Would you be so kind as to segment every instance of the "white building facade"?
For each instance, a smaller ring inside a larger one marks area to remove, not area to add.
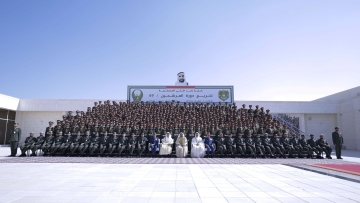
[[[266,109],[270,109],[272,114],[286,114],[290,116],[299,117],[300,130],[308,134],[314,134],[317,139],[320,134],[324,134],[329,143],[332,144],[331,134],[337,125],[344,136],[344,149],[360,150],[360,86],[351,89],[309,102],[268,101],[235,101],[238,107],[243,104],[263,107]],[[0,140],[0,145],[7,144],[10,136],[10,130],[3,128],[9,128],[15,121],[10,118],[11,113],[15,112],[16,116],[15,120],[19,123],[23,133],[21,144],[30,133],[34,131],[36,136],[48,126],[48,121],[52,121],[61,120],[63,115],[68,111],[86,111],[87,107],[92,107],[95,101],[100,101],[95,99],[91,100],[65,100],[59,99],[55,100],[49,99],[19,99],[0,94],[0,109],[2,112],[0,119],[1,136],[5,137]],[[112,101],[121,102],[126,100],[110,100]],[[9,114],[5,117],[5,111]]]

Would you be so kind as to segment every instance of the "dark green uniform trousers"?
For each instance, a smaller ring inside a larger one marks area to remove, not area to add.
[[[12,156],[16,156],[18,147],[18,143],[20,142],[17,141],[12,141],[10,142],[11,154]]]

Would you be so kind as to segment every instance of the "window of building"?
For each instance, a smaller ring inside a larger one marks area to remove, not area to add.
[[[4,109],[0,109],[0,145],[7,144],[11,143],[9,142],[11,134],[12,131],[14,126],[16,114],[16,113],[17,112]]]

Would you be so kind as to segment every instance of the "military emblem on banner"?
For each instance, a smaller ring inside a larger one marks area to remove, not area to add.
[[[227,100],[229,97],[229,91],[227,90],[220,90],[218,93],[218,98],[222,100],[223,101]]]
[[[132,97],[134,102],[138,102],[142,100],[143,96],[143,92],[141,90],[137,89],[135,89],[132,93]]]

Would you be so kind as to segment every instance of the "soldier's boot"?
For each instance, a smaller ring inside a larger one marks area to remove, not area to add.
[[[133,151],[134,151],[133,147],[130,147],[129,152],[129,156],[133,156]]]
[[[269,153],[271,158],[276,158],[276,156],[275,156],[273,151],[270,147],[268,151]]]
[[[138,156],[141,157],[144,151],[144,148],[143,147],[139,149]]]
[[[298,158],[304,158],[302,154],[302,152],[299,148],[297,151],[298,155]]]
[[[90,148],[89,153],[90,156],[93,156],[95,149],[94,148]]]
[[[124,149],[123,148],[119,148],[118,152],[118,156],[122,156],[122,152]]]
[[[82,147],[80,150],[80,156],[85,156],[85,152],[87,148],[88,147]]]
[[[322,155],[321,157],[321,153],[320,150],[317,154],[317,157],[315,158],[319,159],[323,159]]]
[[[70,156],[73,156],[75,152],[76,148],[74,147],[70,147]]]
[[[84,153],[83,148],[85,147],[81,147],[77,148],[79,149],[79,155],[82,156],[83,156]]]
[[[260,156],[261,154],[262,158],[266,158],[265,153],[262,151],[260,151]]]
[[[64,157],[66,154],[65,150],[66,152],[66,147],[61,147],[63,148],[60,148],[61,153]]]
[[[295,158],[293,155],[293,151],[290,147],[289,152],[289,158]]]
[[[43,147],[42,152],[43,150],[43,156],[47,156],[46,151],[47,151],[46,148],[47,147]]]
[[[282,150],[279,150],[278,155],[279,153],[279,158],[284,158],[285,157],[286,158],[284,154],[280,151]]]
[[[311,159],[317,158],[315,157],[314,156],[314,152],[312,150],[309,155]],[[317,154],[317,153],[316,152],[316,154]]]
[[[242,153],[244,152],[239,150],[240,157],[243,158],[245,157],[244,153]]]
[[[250,154],[253,158],[256,158],[256,154],[255,154],[253,149],[249,148]]]
[[[332,159],[331,154],[330,148],[328,151],[328,156],[327,157],[328,159]]]
[[[251,153],[252,157],[256,159],[257,158],[256,153],[253,152]]]
[[[52,156],[55,156],[58,149],[57,146],[52,153]]]
[[[234,149],[233,147],[231,150],[231,154],[232,158],[235,158],[236,152],[236,148]]]
[[[101,156],[107,156],[103,153],[106,151],[106,147],[104,147],[101,154],[103,155]]]
[[[260,146],[259,148],[259,153],[258,154],[263,158],[265,158],[264,154],[265,152]]]
[[[112,156],[113,150],[114,152],[114,147],[113,147],[109,148],[109,150],[108,155],[111,156]]]
[[[52,147],[51,149],[50,147],[50,155],[53,156],[55,150],[53,149],[56,147]]]
[[[21,153],[19,156],[20,157],[26,156],[25,152],[26,154],[26,147],[20,147]]]
[[[36,146],[32,146],[31,148],[32,154],[29,156],[36,156],[35,151],[36,153]]]

